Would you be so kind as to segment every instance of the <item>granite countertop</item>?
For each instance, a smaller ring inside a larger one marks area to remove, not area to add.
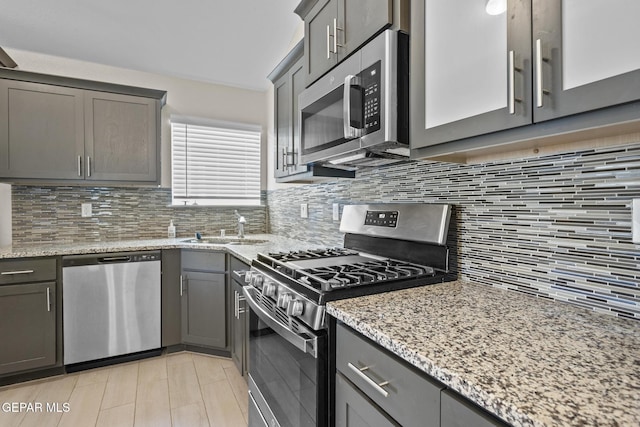
[[[516,426],[640,426],[640,322],[619,318],[488,286],[459,281],[388,293],[331,302],[326,305],[328,313],[502,419]]]
[[[189,237],[184,237],[165,239],[134,240],[87,243],[75,243],[63,242],[40,244],[23,244],[0,248],[0,259],[85,254],[148,250],[170,249],[174,248],[218,250],[227,252],[250,264],[252,259],[256,257],[258,253],[281,252],[302,249],[307,249],[311,247],[308,242],[303,242],[270,234],[255,234],[246,236],[246,241],[257,240],[264,240],[264,243],[236,245],[238,244],[230,244],[188,243]],[[226,238],[233,238],[233,235]]]

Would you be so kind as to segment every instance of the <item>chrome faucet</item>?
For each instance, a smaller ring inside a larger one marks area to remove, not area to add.
[[[245,237],[244,226],[246,222],[246,221],[243,215],[242,217],[236,209],[234,212],[238,219],[238,238],[243,238]]]

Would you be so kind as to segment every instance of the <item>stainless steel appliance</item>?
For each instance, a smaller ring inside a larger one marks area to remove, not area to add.
[[[64,364],[68,365],[161,348],[161,257],[159,251],[149,251],[94,255],[63,256],[63,310]]]
[[[340,228],[345,234],[343,248],[329,248],[283,253],[259,254],[246,276],[243,290],[249,309],[249,426],[325,426],[329,423],[328,322],[325,311],[326,302],[346,298],[436,283],[455,279],[449,272],[449,251],[446,245],[452,206],[441,204],[370,204],[345,206]]]
[[[407,159],[409,154],[408,137],[408,36],[401,32],[386,30],[342,62],[299,95],[301,158],[302,163],[318,162],[338,166],[375,166]]]

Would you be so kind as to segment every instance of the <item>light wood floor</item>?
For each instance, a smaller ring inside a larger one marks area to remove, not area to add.
[[[230,359],[187,352],[181,352],[148,359],[91,370],[0,388],[0,426],[68,427],[173,426],[199,427],[204,426],[229,427],[247,426],[247,385]],[[42,404],[42,412],[12,412],[7,402]],[[47,403],[59,403],[59,412],[47,412]],[[69,405],[69,411],[64,413],[64,403]]]

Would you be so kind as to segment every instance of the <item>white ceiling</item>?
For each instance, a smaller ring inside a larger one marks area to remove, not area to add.
[[[300,0],[55,0],[0,0],[0,46],[99,63],[119,67],[202,81],[264,91],[268,86],[267,75],[286,54],[301,20],[293,11]]]

